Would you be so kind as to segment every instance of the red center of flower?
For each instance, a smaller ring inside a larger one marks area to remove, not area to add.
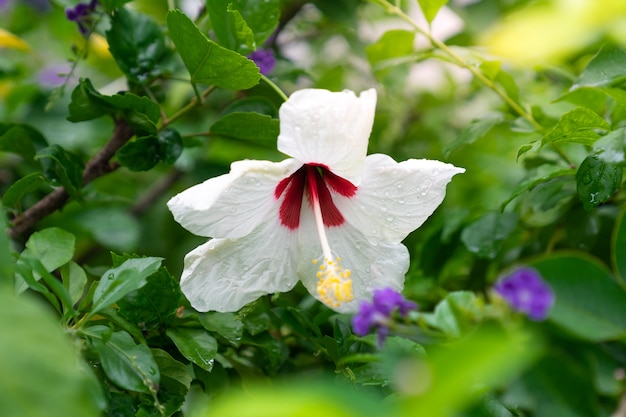
[[[325,165],[305,164],[290,176],[280,181],[273,194],[277,200],[284,194],[284,198],[280,206],[279,215],[282,225],[294,230],[299,226],[302,203],[305,195],[310,205],[315,201],[319,201],[324,225],[328,227],[339,226],[344,223],[345,219],[333,202],[332,196],[333,192],[348,198],[356,195],[357,187],[347,180],[334,174]]]

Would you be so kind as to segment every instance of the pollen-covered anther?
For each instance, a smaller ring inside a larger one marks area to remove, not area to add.
[[[319,266],[319,270],[316,275],[319,279],[317,286],[317,291],[321,301],[330,307],[335,308],[346,302],[352,301],[353,297],[352,287],[351,272],[349,269],[344,269],[339,263],[340,259],[333,260],[326,258],[324,262]]]

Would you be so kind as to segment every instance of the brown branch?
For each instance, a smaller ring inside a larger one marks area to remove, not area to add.
[[[115,124],[113,135],[109,141],[86,165],[83,175],[83,185],[118,168],[120,164],[108,162],[115,154],[133,135],[132,129],[122,120],[117,120]],[[47,216],[64,206],[70,198],[67,192],[62,188],[57,188],[24,212],[12,220],[12,226],[9,230],[9,237],[15,239],[25,234],[29,234],[34,225]]]

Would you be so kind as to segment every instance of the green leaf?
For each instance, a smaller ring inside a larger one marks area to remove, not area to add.
[[[148,277],[159,269],[162,258],[150,257],[144,258],[136,258],[127,260],[119,266],[106,271],[101,278],[93,296],[93,305],[90,314],[93,315],[98,311],[115,303],[127,294],[145,285]]]
[[[429,325],[439,329],[450,338],[459,338],[469,332],[475,323],[479,322],[482,317],[482,313],[479,307],[479,302],[474,293],[467,291],[456,291],[449,294],[441,301],[437,305],[432,313],[420,313],[420,317],[424,319]]]
[[[33,160],[36,150],[48,146],[47,142],[41,133],[31,126],[23,124],[0,124],[0,151],[14,153],[20,155],[27,161]]]
[[[127,294],[118,301],[119,310],[119,314],[145,331],[148,331],[153,329],[164,328],[168,320],[176,311],[182,294],[181,294],[177,280],[164,268],[160,268],[157,272],[148,277],[146,285]]]
[[[396,417],[400,415],[391,401],[382,401],[375,395],[350,388],[347,384],[331,384],[319,379],[299,378],[292,378],[285,381],[269,384],[252,383],[244,392],[231,390],[206,406],[204,415],[215,417],[311,417],[317,416],[332,417]]]
[[[140,83],[147,83],[155,76],[160,75],[159,62],[163,60],[167,51],[163,34],[160,26],[154,21],[144,14],[130,11],[124,8],[120,8],[113,15],[111,19],[111,27],[106,33],[109,49],[121,70],[131,79]]]
[[[275,31],[279,23],[281,0],[269,0],[265,1],[251,0],[235,0],[230,3],[232,8],[240,12],[243,18],[254,35],[254,40],[257,47],[261,46]]]
[[[214,0],[207,3],[207,11],[210,18],[213,31],[219,43],[229,49],[247,54],[260,46],[273,34],[279,22],[280,4],[278,0],[259,1],[255,0]]]
[[[489,117],[482,119],[473,121],[469,126],[462,130],[456,140],[455,140],[444,149],[444,155],[447,157],[455,150],[461,146],[471,144],[483,137],[497,124],[503,121],[503,117],[500,113],[500,115]]]
[[[613,267],[616,274],[621,279],[622,283],[626,283],[626,251],[623,250],[626,248],[626,211],[623,210],[619,216],[615,224],[612,236],[611,255]]]
[[[158,105],[146,97],[140,97],[128,92],[118,94],[111,96],[101,96],[101,99],[112,109],[108,111],[116,118],[122,118],[126,120],[129,125],[139,132],[146,132],[150,134],[156,134],[156,123],[160,117]]]
[[[576,108],[562,116],[556,126],[547,133],[542,139],[542,145],[553,143],[579,143],[587,145],[592,145],[601,135],[600,133],[610,130],[610,125],[601,117],[594,112],[586,108]]]
[[[426,364],[418,358],[401,364],[407,373],[406,387],[417,387],[422,382],[426,371],[430,377],[430,383],[425,385],[424,389],[408,395],[401,405],[406,414],[445,417],[455,415],[469,403],[478,399],[484,392],[516,377],[536,359],[542,347],[542,341],[536,336],[511,329],[506,331],[486,322],[467,336],[455,343],[434,346],[429,352]]]
[[[186,67],[190,74],[192,83],[200,83],[213,85],[224,88],[237,90],[248,89],[258,84],[260,77],[259,69],[254,62],[209,40],[193,23],[188,17],[178,10],[168,12],[167,23],[171,37]]]
[[[71,97],[71,101],[68,106],[68,111],[69,113],[68,120],[72,122],[77,122],[91,120],[108,113],[108,107],[99,99],[101,95],[93,87],[89,79],[81,79],[79,83],[72,92]]]
[[[497,73],[494,81],[502,87],[510,98],[519,103],[519,88],[516,82],[514,77],[507,71],[502,70]]]
[[[584,209],[588,212],[600,204],[608,200],[621,186],[623,172],[623,168],[618,164],[608,163],[602,160],[598,156],[592,155],[585,158],[578,169],[576,176],[577,188],[578,195],[583,204]]]
[[[515,213],[500,213],[492,212],[484,215],[463,229],[461,235],[461,239],[469,251],[483,258],[492,259],[496,257],[502,245],[502,243],[511,233],[515,228],[517,224],[518,218]]]
[[[136,417],[136,413],[138,409],[137,404],[138,400],[132,393],[112,391],[109,395],[107,408],[108,416],[123,417]]]
[[[541,360],[522,380],[524,384],[533,396],[536,409],[532,415],[539,417],[565,416],[570,417],[582,417],[599,415],[597,394],[587,370],[578,360],[564,355],[552,353]]]
[[[214,360],[217,354],[217,342],[205,329],[198,329],[177,327],[175,328],[170,328],[166,330],[166,335],[172,340],[183,356],[203,369],[210,372],[213,366]]]
[[[50,188],[48,184],[45,180],[44,175],[40,172],[34,172],[19,179],[8,188],[2,197],[2,204],[7,207],[18,209],[21,209],[21,202],[24,196],[41,188],[49,189]]]
[[[148,346],[144,344],[136,344],[130,335],[123,331],[114,332],[109,339],[103,336],[109,329],[104,326],[93,326],[83,331],[91,340],[101,361],[102,367],[107,377],[120,388],[138,392],[148,393],[157,391],[160,378],[159,368]]]
[[[234,313],[209,312],[200,314],[198,316],[200,322],[205,329],[218,334],[226,339],[232,345],[237,347],[241,344],[241,339],[243,334],[244,326],[241,320],[237,319]]]
[[[248,96],[237,100],[230,104],[222,113],[224,115],[237,112],[242,113],[257,113],[271,116],[275,118],[278,114],[277,108],[271,100],[263,96]]]
[[[234,112],[226,115],[215,122],[210,128],[210,133],[216,135],[253,142],[253,143],[267,145],[275,148],[275,146],[279,132],[279,121],[269,116],[251,112],[244,113],[240,112]]]
[[[191,367],[184,364],[174,359],[170,354],[163,350],[159,349],[151,349],[154,358],[160,370],[160,390],[164,388],[171,392],[173,392],[184,395],[190,388],[193,377]]]
[[[88,281],[85,271],[77,264],[72,261],[62,266],[60,271],[63,284],[66,289],[73,304],[75,304],[79,301],[83,294]]]
[[[508,204],[517,197],[525,192],[533,189],[540,184],[545,183],[554,178],[568,176],[572,176],[577,172],[573,169],[562,169],[549,166],[548,169],[543,169],[535,175],[520,182],[513,192],[501,205],[502,212]]]
[[[410,55],[414,52],[413,42],[414,42],[415,32],[404,30],[389,30],[382,35],[376,42],[366,47],[366,54],[368,59],[373,66],[383,61]]]
[[[95,417],[100,416],[106,405],[100,386],[87,365],[82,362],[80,353],[61,328],[57,321],[43,305],[28,297],[21,296],[17,298],[0,289],[0,333],[11,336],[0,338],[0,404],[2,404],[2,414],[8,416],[38,416],[57,417],[76,416]]]
[[[448,1],[446,0],[418,0],[420,6],[425,17],[430,24],[433,21],[438,12]]]
[[[593,87],[608,86],[614,85],[626,80],[626,73],[623,71],[626,66],[626,50],[610,45],[605,45],[587,65],[584,71],[574,84],[571,89],[587,86]]]
[[[72,260],[75,248],[75,239],[74,235],[56,227],[52,227],[36,232],[30,236],[26,243],[26,247],[21,256],[29,257],[38,259],[49,272],[53,271]]]
[[[144,136],[129,142],[119,149],[116,155],[121,165],[126,167],[132,171],[147,171],[154,167],[159,161],[159,142],[156,136]]]
[[[542,227],[559,220],[570,208],[573,202],[576,198],[575,181],[574,177],[569,175],[556,176],[538,184],[522,195],[519,211],[521,218],[525,224],[536,227]]]
[[[83,174],[84,164],[77,156],[56,144],[40,150],[34,158],[39,160],[44,170],[45,176],[55,184],[60,184],[71,197],[81,202],[83,197],[79,194],[83,183]]]
[[[227,6],[227,12],[230,19],[233,34],[235,35],[236,42],[234,50],[243,54],[248,54],[256,49],[254,34],[243,17],[239,10],[233,8],[233,4],[229,3]]]
[[[183,143],[180,134],[175,129],[167,128],[159,132],[158,137],[158,152],[160,160],[167,164],[173,164],[181,154],[183,149]]]
[[[102,0],[98,1],[100,2],[107,13],[111,13],[114,10],[118,8],[123,6],[124,4],[128,3],[133,0]]]
[[[135,249],[140,240],[141,234],[141,228],[138,219],[133,216],[126,207],[108,207],[100,205],[92,208],[86,208],[80,211],[73,216],[73,220],[79,225],[98,243],[107,248],[118,251],[130,251]]]
[[[589,87],[582,87],[575,89],[571,89],[557,99],[556,102],[566,101],[580,107],[588,108],[598,114],[602,114],[606,108],[607,100],[607,95],[601,88]]]
[[[598,158],[607,163],[620,164],[624,166],[626,145],[626,128],[623,127],[609,133],[596,141],[593,145],[593,151],[597,156]]]
[[[156,134],[156,124],[160,118],[160,111],[158,105],[147,97],[141,97],[128,92],[120,93],[110,96],[106,96],[99,93],[92,85],[88,79],[83,79],[72,93],[72,100],[68,107],[69,113],[68,120],[74,122],[90,120],[106,115],[110,115],[116,118],[124,118],[129,124],[129,125],[140,132],[146,132],[152,134]]]
[[[234,28],[232,26],[234,22],[231,19],[231,17],[228,12],[228,7],[232,2],[228,0],[214,0],[206,3],[206,9],[210,19],[212,30],[218,42],[225,47],[232,50],[237,50],[239,45]]]
[[[588,341],[597,342],[622,338],[626,336],[626,292],[615,280],[608,270],[598,261],[582,253],[562,253],[534,260],[528,264],[537,269],[545,280],[550,284],[556,296],[554,305],[548,314],[548,319],[566,330],[570,333]]]
[[[289,356],[289,353],[285,342],[276,339],[268,333],[261,333],[253,338],[246,336],[242,339],[242,345],[249,345],[257,347],[262,355],[258,362],[260,368],[264,371],[270,374],[275,374],[283,367]],[[336,344],[333,339],[332,342]]]

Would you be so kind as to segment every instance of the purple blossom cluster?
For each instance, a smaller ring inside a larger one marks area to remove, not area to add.
[[[537,321],[544,320],[547,316],[550,309],[554,303],[555,297],[551,287],[543,280],[541,276],[536,270],[524,267],[518,269],[501,279],[495,284],[494,289],[499,295],[503,297],[514,310],[524,313],[531,319]]]
[[[98,0],[92,0],[88,3],[79,3],[72,7],[68,7],[65,9],[65,13],[68,20],[76,22],[82,35],[87,35],[93,23],[92,16],[99,2]]]
[[[255,63],[259,68],[262,75],[268,75],[273,69],[276,63],[276,60],[274,52],[272,49],[259,48],[254,51],[248,55],[248,58],[255,62]]]
[[[372,302],[363,301],[360,305],[358,313],[353,318],[352,322],[354,333],[360,336],[364,336],[368,334],[372,328],[376,329],[378,340],[378,345],[382,346],[389,333],[389,327],[394,324],[393,314],[397,311],[404,318],[410,310],[417,309],[417,304],[404,298],[400,293],[390,288],[374,290]]]

